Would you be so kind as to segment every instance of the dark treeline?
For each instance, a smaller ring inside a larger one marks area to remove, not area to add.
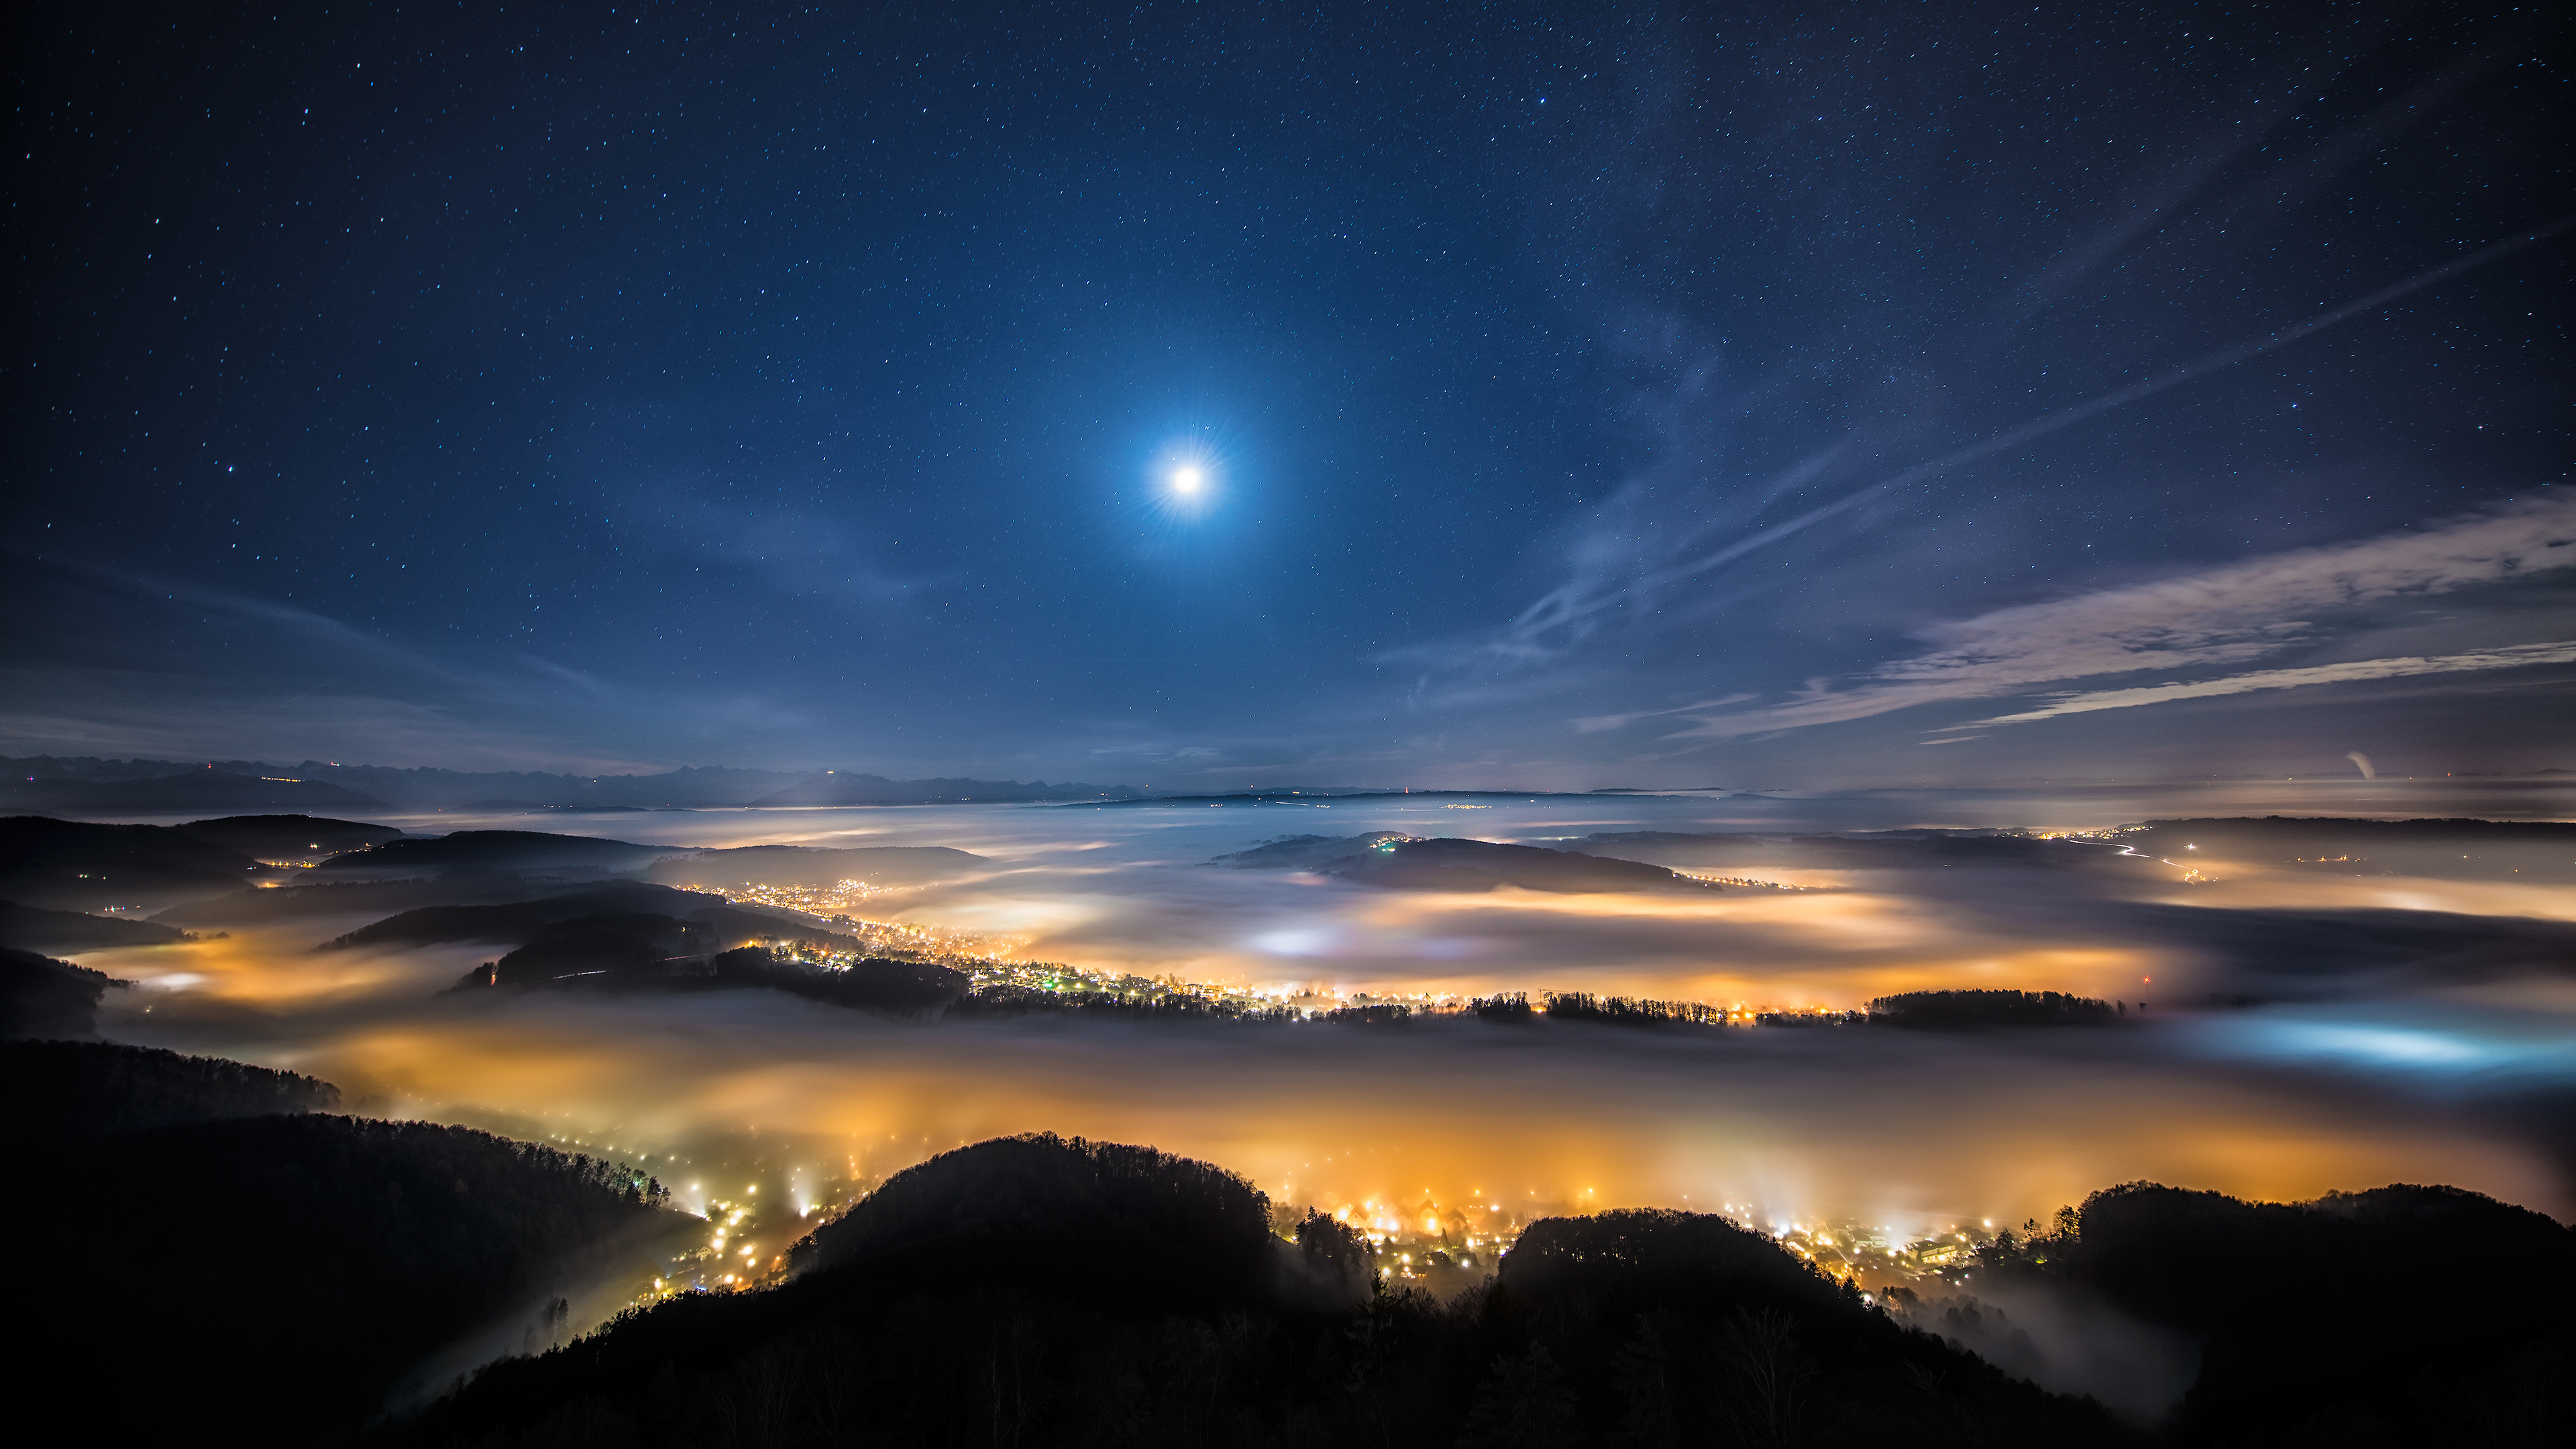
[[[2295,866],[2326,874],[2403,875],[2576,884],[2576,823],[2463,819],[2391,820],[2276,816],[2255,818],[2153,820],[2126,837],[2126,843],[2143,854],[2177,860],[2254,863],[2268,867]]]
[[[2084,1401],[2048,1395],[1932,1334],[1915,1331],[1763,1236],[1709,1215],[1639,1210],[1533,1223],[1486,1285],[1445,1303],[1370,1279],[1373,1248],[1331,1218],[1282,1212],[1240,1177],[1148,1149],[1034,1137],[977,1145],[901,1174],[795,1250],[798,1277],[772,1291],[676,1298],[542,1356],[501,1362],[437,1405],[382,1418],[387,1390],[464,1335],[562,1321],[567,1283],[677,1223],[647,1172],[462,1129],[331,1117],[328,1084],[251,1067],[87,1042],[0,1045],[20,1185],[0,1220],[21,1244],[79,1244],[25,1255],[18,1288],[46,1319],[16,1363],[23,1380],[82,1408],[91,1436],[479,1446],[793,1444],[1658,1446],[2063,1445],[2556,1445],[2576,1408],[2576,1342],[2562,1311],[2576,1290],[2576,1239],[2548,1218],[2450,1188],[2394,1187],[2284,1207],[2134,1183],[1980,1247],[1967,1289],[2068,1291],[2196,1340],[2204,1366],[2170,1426],[2140,1431]]]
[[[2041,1026],[2108,1025],[2117,1023],[2125,1013],[2109,1001],[2051,991],[2031,992],[2008,990],[1941,990],[1902,993],[1872,1000],[1867,1008],[1872,1023],[1927,1029],[1956,1029],[1986,1026]]]
[[[307,917],[361,912],[402,911],[419,907],[519,901],[563,893],[564,882],[505,873],[449,872],[435,878],[316,882],[237,890],[168,907],[152,915],[155,922],[192,927],[265,925]]]
[[[1329,1025],[1358,1026],[1392,1026],[1407,1023],[1413,1016],[1411,1006],[1400,1003],[1370,1004],[1337,1008],[1320,1014],[1318,1019]]]
[[[2020,1239],[2008,1233],[1983,1247],[1978,1282],[2069,1284],[2152,1323],[2185,1333],[2201,1345],[2201,1372],[2180,1406],[2170,1437],[2184,1443],[2501,1446],[2563,1444],[2576,1418],[2576,1336],[2564,1310],[2576,1290],[2576,1233],[2541,1214],[2454,1188],[2399,1185],[2299,1204],[2248,1203],[2219,1194],[2141,1183],[2105,1190]]]
[[[2198,1341],[2200,1375],[2167,1424],[2145,1429],[2018,1381],[1930,1333],[1915,1332],[1763,1236],[1711,1215],[1641,1209],[1531,1224],[1488,1284],[1445,1303],[1361,1279],[1367,1247],[1331,1220],[1310,1216],[1283,1242],[1260,1194],[1228,1173],[1147,1150],[1040,1138],[978,1144],[904,1173],[799,1250],[800,1277],[768,1292],[672,1300],[544,1357],[505,1362],[386,1439],[396,1444],[979,1444],[1600,1446],[2152,1445],[2554,1447],[2576,1411],[2576,1342],[2562,1311],[2576,1280],[2576,1238],[2548,1218],[2455,1189],[2394,1187],[2285,1207],[2140,1184],[2099,1193],[2048,1231],[2001,1235],[1980,1248],[1976,1285],[2068,1290]]]
[[[1392,1026],[1451,1015],[1402,1003],[1355,1003],[1316,1013],[1149,983],[1123,988],[1054,989],[1010,983],[976,985],[968,974],[933,962],[877,957],[829,965],[765,943],[722,950],[723,943],[750,933],[846,951],[855,941],[726,908],[702,909],[686,920],[643,911],[559,919],[567,910],[624,900],[626,890],[662,888],[621,886],[514,904],[413,910],[337,939],[330,946],[517,933],[534,936],[525,946],[467,973],[457,992],[491,987],[682,991],[740,988],[774,989],[841,1007],[932,1019],[1062,1018],[1287,1026],[1310,1022],[1339,1026]],[[1876,1000],[1867,1012],[1769,1012],[1753,1018],[1757,1026],[1883,1025],[1932,1030],[2098,1025],[2122,1020],[2122,1006],[2058,992],[1961,990],[1906,993]],[[1509,1026],[1548,1020],[1632,1028],[1727,1028],[1729,1012],[1707,1003],[1549,991],[1535,1005],[1524,992],[1474,998],[1459,1013]]]
[[[0,1194],[0,1230],[23,1247],[12,1288],[44,1318],[12,1357],[18,1383],[43,1386],[47,1407],[79,1414],[84,1438],[119,1444],[181,1438],[296,1443],[352,1438],[400,1378],[425,1356],[554,1286],[597,1254],[692,1220],[660,1209],[668,1195],[647,1172],[459,1128],[320,1115],[340,1099],[331,1083],[245,1064],[91,1040],[0,1041],[0,1148],[13,1166],[12,1191]],[[39,1021],[44,1036],[90,1037],[104,976],[14,951],[0,965],[0,1006],[13,1024]]]
[[[953,1004],[966,994],[971,980],[962,972],[931,962],[880,957],[863,958],[843,968],[818,967],[799,960],[789,953],[762,947],[747,947],[723,953],[710,963],[710,979],[727,984],[770,987],[838,1006],[915,1015]]]
[[[1515,992],[1470,1000],[1465,1011],[1484,1020],[1508,1024],[1529,1024],[1538,1020],[1577,1021],[1624,1027],[1722,1026],[1727,1019],[1724,1010],[1698,1002],[1678,1002],[1574,992],[1544,992],[1541,1006],[1533,1006],[1526,993]]]
[[[402,838],[336,856],[316,868],[320,872],[385,878],[455,871],[494,871],[537,872],[590,870],[616,872],[642,869],[674,850],[604,838],[531,831],[481,830],[456,832],[433,838]]]
[[[855,878],[878,886],[910,885],[954,877],[992,864],[988,859],[949,847],[887,847],[828,848],[786,845],[765,845],[703,850],[658,861],[647,873],[647,878],[667,884],[724,886],[752,882],[773,886],[829,886]]]
[[[2044,839],[2007,831],[1920,829],[1826,835],[1636,831],[1594,834],[1575,843],[1579,848],[1689,868],[1798,868],[1924,870],[1949,868],[2090,869],[2136,870],[2150,863],[2122,854],[2117,842],[2091,839]]]
[[[692,1221],[658,1209],[667,1196],[649,1173],[460,1128],[319,1115],[338,1095],[327,1083],[239,1064],[106,1044],[44,1041],[0,1044],[0,1077],[13,1103],[7,1142],[19,1174],[0,1217],[13,1242],[49,1246],[23,1254],[13,1285],[23,1304],[43,1304],[44,1326],[17,1350],[14,1371],[59,1404],[77,1405],[86,1437],[109,1443],[178,1438],[300,1443],[353,1438],[403,1376],[440,1347],[544,1298],[602,1252],[638,1251],[661,1225]]]
[[[82,911],[161,904],[238,890],[249,884],[262,868],[254,858],[171,827],[91,824],[32,816],[0,818],[0,898],[44,909]]]
[[[1423,839],[1382,832],[1354,837],[1295,836],[1217,858],[1211,864],[1242,869],[1290,869],[1310,871],[1380,888],[1480,892],[1506,886],[1539,891],[1573,893],[1635,891],[1713,893],[1722,888],[1655,865],[1564,850],[1450,837]]]
[[[1631,1027],[1708,1026],[1723,1025],[1725,1012],[1701,1003],[1652,1000],[1613,996],[1597,996],[1587,993],[1547,993],[1545,1014],[1552,1020],[1584,1021]]]
[[[299,1075],[216,1058],[198,1057],[162,1050],[72,1039],[0,1042],[0,1099],[9,1102],[14,1136],[23,1141],[103,1138],[164,1127],[245,1117],[330,1111],[340,1105],[340,1093],[332,1084]]]
[[[1261,1005],[1228,998],[1168,990],[1134,992],[1100,989],[1054,990],[1004,983],[978,987],[963,993],[945,1007],[942,1017],[962,1020],[1038,1016],[1060,1016],[1098,1020],[1214,1022],[1261,1025],[1285,1025],[1302,1018],[1293,1007]]]
[[[487,988],[609,990],[675,992],[738,989],[776,990],[841,1007],[915,1016],[957,1006],[971,995],[966,974],[932,962],[876,956],[830,967],[803,960],[790,951],[762,944],[708,952],[720,940],[709,923],[648,916],[584,918],[549,926],[526,946],[470,970],[451,992],[468,993]]]
[[[175,927],[141,920],[93,915],[81,912],[46,910],[0,899],[0,946],[36,952],[97,950],[131,946],[172,944],[196,938]]]
[[[723,898],[640,882],[614,881],[572,890],[556,890],[531,899],[432,905],[402,911],[323,943],[318,949],[333,950],[380,946],[404,947],[449,942],[480,941],[522,943],[556,923],[581,917],[623,913],[646,913],[677,917],[696,909],[724,906]],[[308,889],[352,889],[356,887],[304,887]]]
[[[0,947],[0,1041],[40,1038],[85,1039],[93,1035],[96,1010],[107,989],[128,984],[94,970],[22,950]]]
[[[1264,1196],[1228,1173],[1147,1150],[1041,1137],[978,1144],[901,1174],[802,1249],[803,1274],[773,1291],[670,1300],[543,1357],[503,1362],[387,1440],[401,1444],[1104,1445],[1588,1445],[1977,1443],[2001,1446],[2123,1444],[2131,1437],[2091,1403],[2053,1397],[1891,1320],[1770,1241],[1712,1217],[1652,1211],[1536,1224],[1488,1287],[1446,1304],[1363,1277],[1366,1248],[1348,1229],[1311,1215],[1283,1242]]]
[[[710,923],[646,914],[620,914],[551,922],[527,946],[468,972],[456,991],[493,987],[684,991],[742,988],[779,990],[836,1006],[930,1019],[967,1020],[1049,1016],[1097,1020],[1192,1022],[1283,1027],[1304,1023],[1388,1027],[1450,1016],[1403,1003],[1358,1003],[1315,1012],[1140,982],[1135,989],[1055,989],[1008,983],[978,985],[964,972],[931,962],[874,956],[846,964],[821,964],[766,944],[713,953]],[[1890,1026],[1929,1030],[2102,1025],[2123,1020],[2122,1006],[2058,992],[1961,990],[1906,993],[1879,999],[1865,1012],[1767,1012],[1753,1018],[1762,1027]],[[1731,1022],[1727,1010],[1706,1003],[1550,991],[1534,1004],[1525,992],[1470,999],[1457,1014],[1508,1025],[1567,1022],[1645,1029],[1724,1029]],[[522,906],[414,911],[394,920],[519,917]],[[763,917],[734,922],[786,934],[794,928]],[[372,926],[341,940],[383,939]]]

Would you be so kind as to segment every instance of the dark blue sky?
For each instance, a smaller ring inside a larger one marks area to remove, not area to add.
[[[2102,6],[833,8],[459,4],[218,15],[198,7],[48,7],[13,38],[12,294],[7,752],[326,758],[471,767],[813,766],[1143,783],[1774,784],[2326,770],[2360,750],[2386,771],[2576,766],[2576,511],[2569,506],[2569,102],[2564,28],[2526,8]],[[1183,457],[1210,475],[1194,500],[1167,486]]]

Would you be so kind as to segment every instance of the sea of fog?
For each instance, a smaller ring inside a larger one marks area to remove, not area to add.
[[[1686,1206],[1894,1241],[2039,1217],[2102,1186],[2143,1179],[2277,1200],[2397,1182],[2452,1183],[2568,1218],[2576,1077],[2576,974],[2550,948],[2576,910],[2565,887],[2467,880],[2162,866],[2120,877],[1999,869],[1746,871],[1794,890],[1648,895],[1404,892],[1207,862],[1280,836],[1388,831],[1555,846],[1601,832],[1856,830],[1933,826],[2087,830],[2155,817],[2275,814],[2569,819],[2576,784],[2381,780],[1786,797],[1398,797],[1265,805],[982,806],[389,817],[407,830],[542,829],[685,847],[779,844],[954,846],[991,862],[968,879],[869,897],[852,914],[989,938],[1022,959],[1351,1000],[1578,990],[1766,1008],[1849,1008],[1894,991],[1953,986],[2059,990],[2147,1005],[2128,1029],[1942,1034],[1852,1028],[1648,1032],[1568,1022],[1519,1027],[1452,1017],[1393,1029],[1039,1018],[937,1022],[884,1018],[769,992],[439,994],[495,947],[314,952],[368,917],[313,918],[178,946],[84,953],[82,962],[139,984],[110,996],[105,1036],[304,1071],[340,1083],[356,1109],[474,1125],[646,1163],[694,1207],[722,1206],[746,1274],[831,1205],[930,1153],[995,1135],[1041,1130],[1152,1145],[1237,1169],[1277,1198],[1380,1217],[1472,1207],[1489,1222],[1612,1204]]]

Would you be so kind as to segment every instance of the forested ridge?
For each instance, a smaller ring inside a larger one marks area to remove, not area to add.
[[[1334,1445],[1361,1443],[1555,1444],[1862,1443],[1954,1420],[1993,1445],[2123,1443],[2131,1436],[2095,1405],[2041,1393],[1924,1334],[1907,1331],[1775,1244],[1717,1219],[1671,1212],[1543,1221],[1487,1288],[1447,1303],[1368,1280],[1356,1232],[1316,1216],[1279,1238],[1267,1199],[1232,1173],[1144,1148],[1037,1137],[978,1143],[899,1175],[800,1250],[801,1277],[763,1293],[672,1299],[541,1358],[507,1361],[390,1438],[404,1444],[587,1443]]]
[[[640,1243],[673,1215],[658,1182],[622,1165],[456,1127],[325,1115],[339,1097],[330,1083],[244,1064],[106,1043],[46,1040],[0,1042],[0,1084],[13,1102],[6,1144],[26,1175],[0,1214],[12,1242],[48,1245],[26,1256],[15,1281],[24,1302],[44,1304],[45,1332],[20,1350],[18,1371],[83,1405],[90,1430],[110,1441],[179,1435],[225,1442],[342,1442],[357,1436],[405,1374],[446,1343],[542,1298],[602,1252]]]

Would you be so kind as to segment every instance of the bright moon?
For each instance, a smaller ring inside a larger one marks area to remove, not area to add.
[[[1193,466],[1184,466],[1175,470],[1171,476],[1171,484],[1175,491],[1184,494],[1194,494],[1202,486],[1203,476],[1201,470]]]

